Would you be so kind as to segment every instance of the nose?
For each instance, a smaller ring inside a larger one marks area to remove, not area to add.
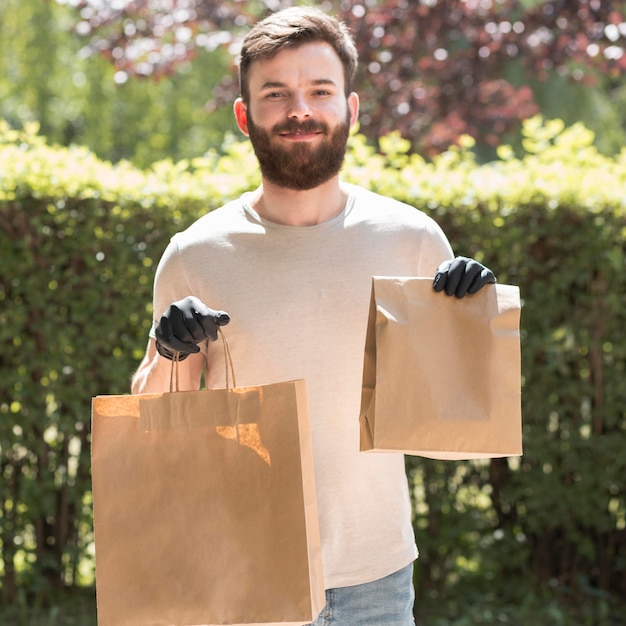
[[[304,94],[296,92],[292,95],[288,115],[292,119],[305,119],[311,116],[312,113]]]

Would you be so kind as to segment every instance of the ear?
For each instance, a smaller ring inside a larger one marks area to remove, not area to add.
[[[350,113],[350,128],[353,128],[357,122],[358,118],[359,110],[359,97],[357,93],[351,92],[348,97],[347,102]]]
[[[244,135],[249,136],[248,128],[247,113],[247,107],[241,98],[237,98],[234,103],[233,109],[237,124],[239,128]]]

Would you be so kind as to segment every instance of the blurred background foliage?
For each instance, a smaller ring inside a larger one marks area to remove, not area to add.
[[[596,133],[597,146],[606,154],[617,153],[626,140],[626,9],[621,0],[327,0],[317,4],[341,17],[353,31],[361,62],[356,84],[362,102],[361,131],[375,146],[379,137],[397,129],[421,155],[434,156],[467,134],[477,139],[475,150],[481,161],[493,159],[498,145],[517,141],[520,121],[540,112],[547,118],[562,118],[568,125],[580,120]],[[0,5],[0,116],[17,129],[30,120],[39,122],[42,133],[56,143],[86,145],[102,158],[113,161],[126,158],[143,167],[163,158],[188,158],[221,146],[225,132],[236,132],[230,108],[238,90],[234,63],[241,38],[253,22],[272,10],[297,3],[282,0],[5,0]]]
[[[520,285],[522,293],[524,456],[516,460],[448,464],[408,458],[407,466],[415,500],[415,527],[422,555],[416,571],[418,624],[614,625],[626,623],[625,395],[624,284],[626,156],[625,12],[621,2],[475,0],[319,3],[341,15],[354,29],[362,63],[357,84],[364,106],[359,134],[352,136],[344,173],[347,179],[407,202],[429,213],[444,227],[457,253],[475,256],[496,269],[500,281]],[[203,213],[259,183],[256,162],[248,144],[237,139],[230,105],[237,92],[233,64],[239,38],[252,21],[287,2],[171,0],[4,0],[0,5],[0,119],[0,307],[0,464],[0,624],[95,624],[89,461],[89,400],[95,394],[125,393],[146,343],[154,269],[169,237]]]

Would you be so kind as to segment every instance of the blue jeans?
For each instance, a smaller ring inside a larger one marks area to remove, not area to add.
[[[412,577],[414,564],[410,565],[382,579],[368,583],[347,587],[326,590],[326,605],[315,621],[307,626],[414,626],[413,614],[414,592]]]

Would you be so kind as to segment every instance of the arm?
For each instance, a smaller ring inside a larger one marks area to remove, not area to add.
[[[217,338],[217,326],[227,324],[230,318],[227,314],[211,310],[198,299],[191,296],[180,298],[193,290],[186,278],[186,274],[175,238],[167,247],[159,263],[155,277],[153,303],[155,319],[144,357],[131,381],[131,393],[159,393],[169,391],[172,372],[172,360],[175,354],[178,359],[178,390],[199,390],[205,357],[198,344]]]
[[[454,295],[459,298],[476,293],[487,284],[496,283],[495,275],[491,270],[473,259],[460,256],[455,258],[451,247],[443,231],[435,221],[429,218],[420,253],[418,276],[431,276],[433,269],[437,268],[433,283],[433,287],[436,292],[444,292],[449,296]]]

